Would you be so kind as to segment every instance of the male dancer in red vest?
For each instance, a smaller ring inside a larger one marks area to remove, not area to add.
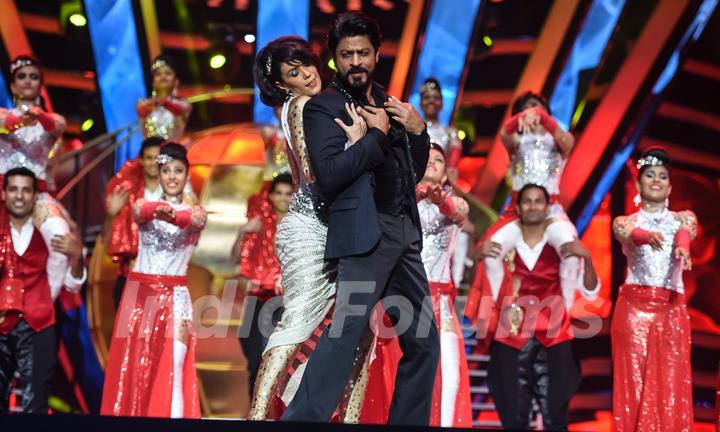
[[[576,256],[584,261],[584,275],[579,275],[583,282],[580,293],[589,300],[597,296],[599,285],[589,252],[578,239],[565,244],[558,251],[549,244],[546,230],[551,220],[547,220],[549,197],[548,193],[542,186],[528,184],[519,191],[517,208],[522,236],[504,258],[505,275],[499,293],[493,293],[497,323],[491,350],[491,358],[488,371],[488,385],[504,428],[524,430],[529,429],[532,400],[536,399],[540,408],[545,430],[568,430],[568,403],[580,384],[581,376],[578,363],[573,354],[571,344],[573,337],[569,309],[576,293],[564,293],[560,284],[560,257]],[[481,246],[481,254],[498,258],[501,245],[489,241]]]
[[[33,224],[32,216],[37,194],[36,178],[32,172],[25,168],[13,168],[4,175],[2,195],[7,216],[1,218],[7,226],[0,227],[0,247],[4,254],[0,279],[0,287],[4,292],[0,296],[0,413],[7,413],[10,387],[15,371],[20,374],[21,407],[25,413],[48,413],[49,386],[56,364],[55,310],[53,303],[53,294],[63,286],[74,292],[79,291],[86,277],[82,253],[82,245],[74,235],[55,236],[48,245]],[[50,249],[68,256],[67,264],[59,273],[57,262],[47,265]]]

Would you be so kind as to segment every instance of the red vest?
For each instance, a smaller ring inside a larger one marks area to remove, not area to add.
[[[511,275],[507,268],[496,306],[499,318],[494,340],[517,349],[522,349],[529,339],[535,337],[545,348],[573,339],[573,334],[570,324],[570,315],[566,308],[560,284],[560,258],[552,246],[546,243],[533,270],[529,270],[518,253],[514,256],[515,272]],[[511,335],[508,319],[508,308],[513,302],[513,277],[520,278],[521,282],[517,303],[523,310],[524,316],[517,335]]]
[[[15,256],[16,270],[16,277],[23,282],[23,302],[22,311],[9,311],[0,325],[0,333],[6,335],[14,328],[21,318],[25,320],[34,331],[38,332],[52,326],[55,322],[55,312],[48,282],[46,265],[48,258],[48,250],[39,231],[34,228],[31,241],[25,253],[20,257],[13,248],[12,252]]]

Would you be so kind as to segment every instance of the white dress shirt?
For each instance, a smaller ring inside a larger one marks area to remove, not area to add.
[[[151,190],[147,187],[144,187],[143,196],[144,199],[149,202],[155,202],[161,200],[162,195],[163,191],[161,186],[158,184],[155,190]]]
[[[69,262],[68,257],[62,253],[54,251],[50,243],[53,235],[58,235],[58,233],[69,233],[69,228],[65,220],[59,217],[50,217],[40,226],[40,232],[48,250],[48,259],[46,268],[51,295],[54,302],[64,285],[70,292],[78,292],[86,280],[87,276],[87,271],[83,266],[83,274],[81,278],[77,278],[73,277]],[[19,231],[11,224],[11,235],[15,252],[20,256],[24,255],[30,243],[35,229],[31,218],[28,219]]]

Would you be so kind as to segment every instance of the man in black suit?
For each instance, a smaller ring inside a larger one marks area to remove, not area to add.
[[[308,102],[304,108],[303,123],[311,161],[321,195],[331,204],[325,259],[338,260],[338,290],[332,324],[322,336],[308,363],[299,388],[282,420],[328,421],[337,405],[352,370],[356,349],[374,307],[381,299],[396,327],[403,356],[399,365],[388,423],[428,425],[439,352],[439,340],[433,317],[428,285],[420,254],[422,234],[415,198],[415,185],[424,176],[429,154],[429,139],[425,124],[411,105],[388,96],[383,88],[372,81],[381,39],[378,25],[372,18],[359,12],[349,12],[337,17],[328,35],[328,44],[338,71],[334,81],[325,91]],[[345,150],[346,135],[334,118],[350,123],[345,104],[357,110],[367,123],[368,133],[361,139]]]

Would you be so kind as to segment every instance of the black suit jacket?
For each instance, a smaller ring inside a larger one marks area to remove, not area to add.
[[[346,150],[347,137],[342,129],[333,120],[337,117],[349,124],[350,120],[345,110],[346,96],[329,87],[306,103],[303,113],[303,125],[311,164],[321,193],[330,204],[330,213],[325,258],[331,259],[363,254],[371,250],[378,242],[381,236],[377,211],[374,200],[375,184],[372,171],[384,161],[393,144],[389,137],[376,128],[370,129],[364,137]],[[420,136],[410,135],[410,148],[403,153],[413,161],[406,161],[406,166],[411,166],[414,172],[404,171],[413,185],[421,179],[426,168],[429,150],[429,138],[425,130]],[[374,96],[379,107],[387,99],[383,90],[376,85]],[[411,205],[411,216],[420,230],[420,223],[416,205]],[[415,204],[414,191],[404,199]]]

